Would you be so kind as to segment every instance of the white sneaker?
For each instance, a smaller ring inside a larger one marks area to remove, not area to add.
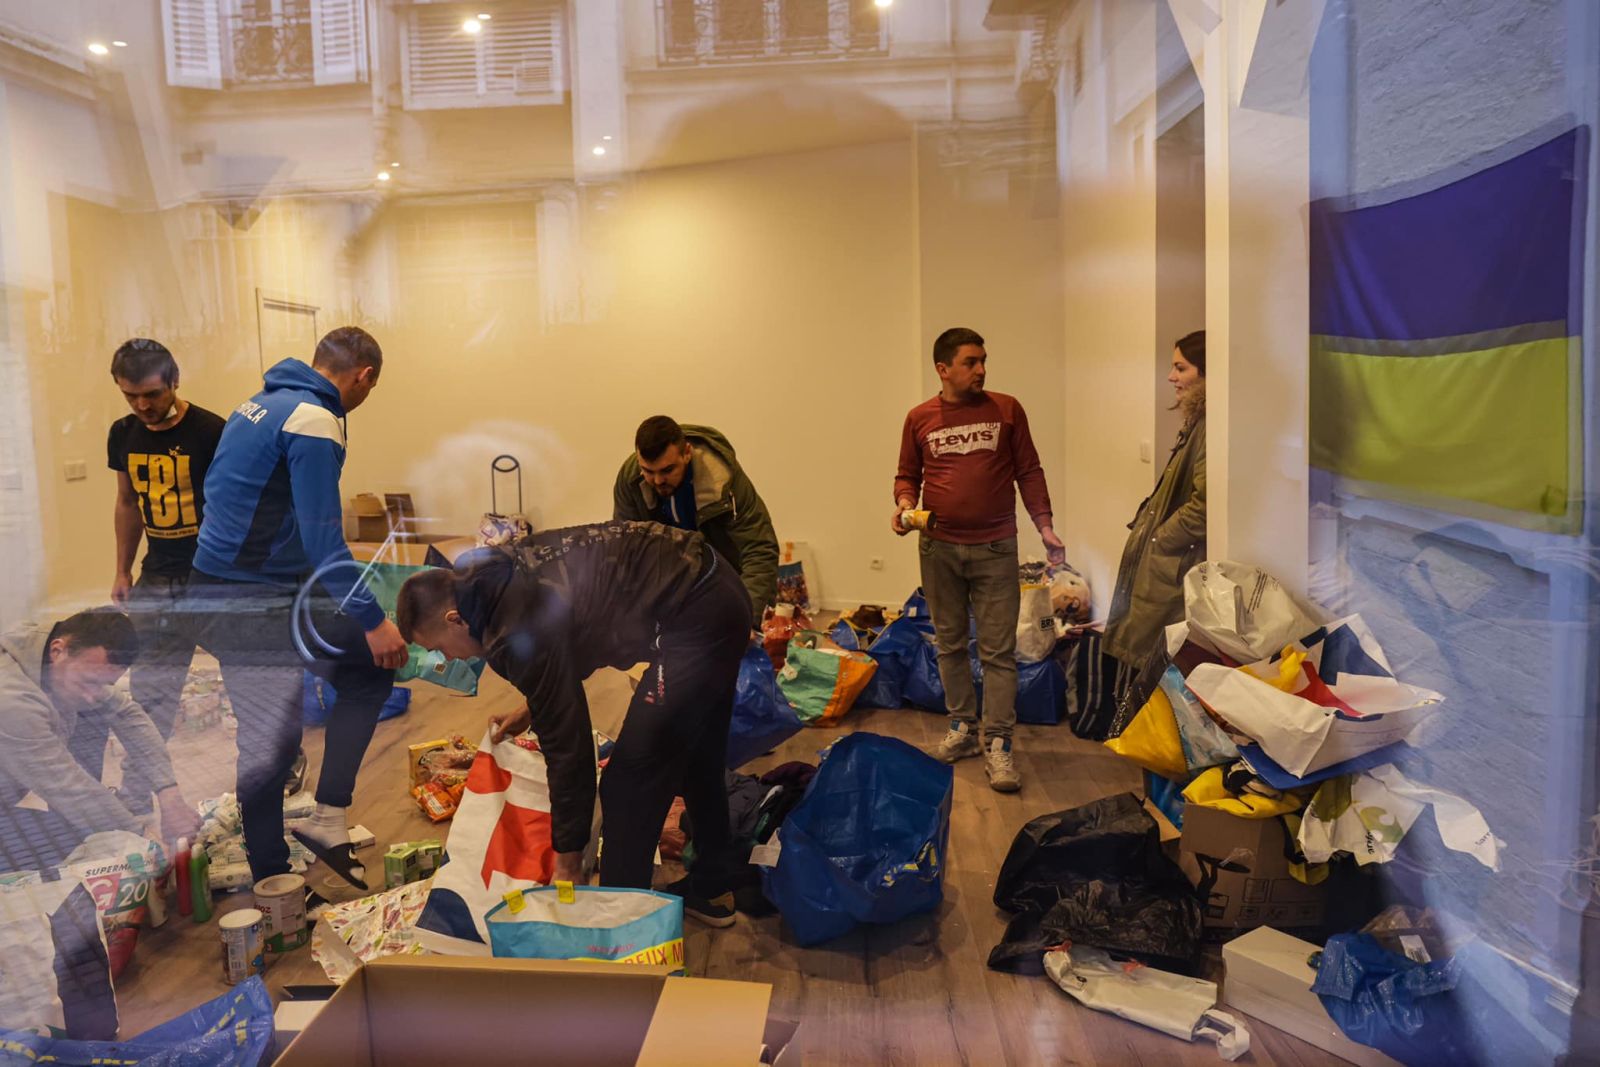
[[[982,751],[978,738],[968,723],[952,720],[949,730],[938,746],[936,753],[937,758],[947,763],[953,763],[968,757],[978,755]]]
[[[1021,786],[1020,776],[1015,767],[1009,740],[1001,737],[990,738],[987,748],[984,752],[986,773],[992,789],[998,792],[1010,793],[1019,791]]]

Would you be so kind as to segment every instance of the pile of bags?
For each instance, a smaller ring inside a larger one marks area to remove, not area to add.
[[[877,664],[877,673],[861,693],[858,701],[868,707],[897,708],[908,705],[941,714],[947,711],[943,684],[938,673],[938,656],[931,613],[920,588],[906,601],[900,614],[876,630],[860,627],[848,617],[839,619],[829,634],[841,648],[862,651]],[[1064,661],[1073,641],[1062,640],[1053,607],[1039,599],[1032,605],[1025,594],[1022,613],[1040,612],[1037,618],[1019,623],[1019,633],[1042,634],[1048,626],[1049,646],[1038,660],[1023,658],[1024,644],[1019,640],[1016,709],[1018,722],[1051,725],[1059,723],[1066,699],[1067,675]],[[981,705],[982,670],[974,637],[969,640],[969,658]]]
[[[1407,756],[1407,740],[1443,702],[1441,694],[1398,681],[1377,641],[1358,614],[1334,620],[1256,568],[1229,562],[1206,562],[1185,575],[1185,620],[1168,628],[1165,644],[1142,665],[1124,708],[1137,708],[1107,746],[1155,775],[1184,787],[1183,798],[1250,818],[1303,814],[1291,828],[1307,860],[1321,863],[1337,852],[1351,852],[1361,864],[1387,861],[1424,806],[1432,805],[1444,843],[1498,870],[1498,843],[1476,809],[1456,796],[1410,782],[1394,764]]]

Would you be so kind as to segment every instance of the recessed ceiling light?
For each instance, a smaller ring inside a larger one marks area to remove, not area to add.
[[[484,21],[488,21],[492,19],[492,15],[487,13],[479,13],[476,17],[480,20]]]
[[[390,173],[386,170],[377,172],[376,179],[381,182],[388,182],[391,178]]]
[[[476,34],[480,33],[483,27],[481,21],[477,18],[467,18],[462,25],[462,30],[469,34]]]
[[[886,9],[890,7],[894,0],[874,0],[875,6],[880,9]]]
[[[128,47],[127,41],[117,40],[113,40],[111,44],[115,47],[122,48]]]
[[[613,140],[612,135],[603,135],[602,140],[606,142],[609,142]]]
[[[388,165],[392,168],[398,168],[401,164],[397,161],[393,161]]]
[[[592,148],[593,155],[597,156],[604,156],[606,153],[606,148],[602,145],[597,145]]]
[[[93,54],[99,56],[104,56],[109,54],[109,49],[105,44],[98,42],[93,42],[88,45],[88,50]]]

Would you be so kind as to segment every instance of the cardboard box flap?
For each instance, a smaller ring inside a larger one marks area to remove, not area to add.
[[[758,1064],[772,988],[763,984],[702,979],[677,978],[666,981],[637,1062],[640,1067],[754,1067]]]

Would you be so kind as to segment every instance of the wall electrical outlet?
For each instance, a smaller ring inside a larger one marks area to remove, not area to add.
[[[69,460],[64,462],[64,475],[66,481],[78,481],[87,479],[87,466],[85,460]]]
[[[876,570],[880,570],[884,569],[884,559],[881,557],[872,557],[869,562],[870,569]]]
[[[1151,463],[1153,454],[1153,445],[1151,441],[1142,439],[1139,443],[1139,458],[1142,463]]]

